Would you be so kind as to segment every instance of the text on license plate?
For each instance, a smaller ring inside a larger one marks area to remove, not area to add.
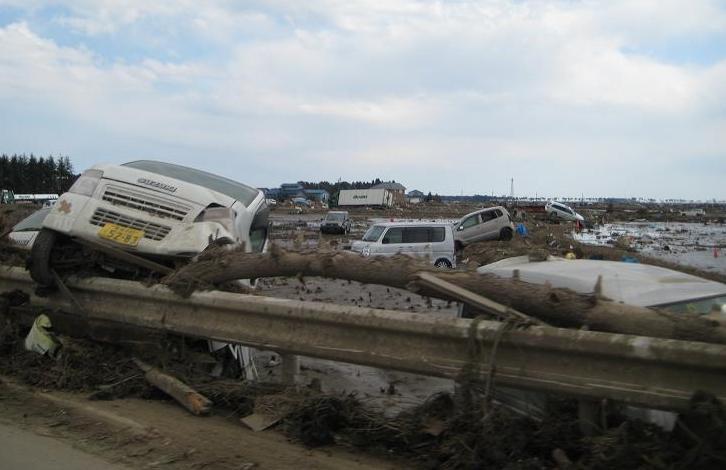
[[[99,230],[98,235],[102,238],[113,241],[117,243],[129,246],[137,246],[139,242],[144,235],[144,231],[136,229],[124,227],[111,223],[107,223]]]

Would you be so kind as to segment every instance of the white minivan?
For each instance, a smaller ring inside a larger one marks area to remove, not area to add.
[[[390,256],[401,254],[428,258],[437,267],[455,268],[456,264],[453,232],[451,224],[447,223],[425,222],[386,222],[371,226],[360,241],[354,241],[351,246],[351,250],[366,256]]]
[[[583,222],[585,218],[570,207],[564,204],[556,202],[551,201],[546,204],[545,209],[548,216],[551,220],[557,220],[576,221]]]
[[[138,258],[146,258],[169,267],[188,261],[209,247],[222,245],[243,246],[246,251],[263,251],[267,240],[269,210],[262,191],[224,177],[170,163],[142,160],[119,165],[99,164],[84,172],[67,192],[61,196],[45,218],[32,247],[29,266],[31,276],[40,286],[52,286],[54,282],[53,269],[73,270],[74,266],[99,260],[99,248],[108,247],[116,254],[125,252]],[[107,249],[104,259],[95,263],[115,271],[128,268],[129,258],[109,254]]]

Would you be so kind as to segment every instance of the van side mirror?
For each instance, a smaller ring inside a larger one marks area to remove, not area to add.
[[[464,227],[465,226],[461,225],[457,228],[457,231],[463,231]]]

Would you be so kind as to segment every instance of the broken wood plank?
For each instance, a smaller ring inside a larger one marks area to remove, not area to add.
[[[485,312],[505,319],[539,325],[547,325],[545,322],[486,298],[469,290],[446,281],[429,272],[419,272],[417,275],[417,282],[425,287],[443,294],[470,305]]]
[[[145,374],[145,379],[150,383],[172,397],[193,414],[198,416],[207,415],[211,412],[212,402],[207,398],[176,378],[134,357],[133,361]]]
[[[240,422],[246,426],[253,431],[256,432],[262,431],[270,427],[279,422],[282,418],[281,416],[271,415],[259,413],[254,413],[240,419]]]

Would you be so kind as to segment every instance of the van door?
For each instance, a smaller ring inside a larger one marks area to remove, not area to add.
[[[432,259],[434,262],[439,258],[444,257],[452,261],[454,260],[454,246],[451,239],[447,240],[447,236],[446,227],[432,227],[430,230],[430,238],[432,255]]]
[[[383,235],[381,239],[381,244],[378,248],[377,252],[384,256],[392,256],[399,253],[403,253],[405,251],[403,241],[403,233],[404,229],[401,227],[389,227]]]
[[[433,256],[430,239],[431,237],[431,228],[427,227],[405,227],[403,235],[403,241],[405,252],[414,256],[429,257]]]

